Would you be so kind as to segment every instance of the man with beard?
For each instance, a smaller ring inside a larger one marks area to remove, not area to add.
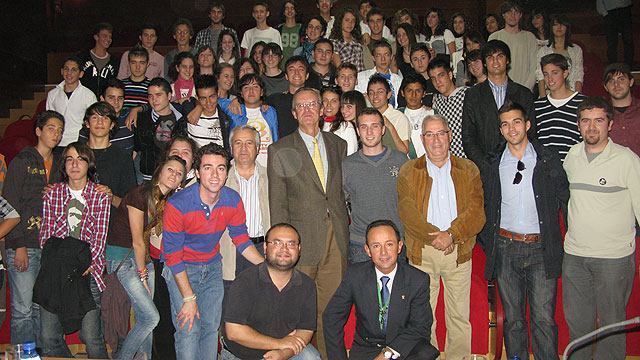
[[[634,80],[629,66],[622,63],[615,63],[610,65],[605,69],[604,76],[604,86],[606,91],[610,94],[612,103],[614,109],[613,116],[613,126],[609,135],[613,141],[621,145],[628,147],[640,157],[640,143],[638,139],[640,136],[640,101],[631,95],[631,90],[634,84]]]
[[[253,358],[276,359],[320,359],[319,352],[309,343],[316,328],[316,290],[314,281],[295,267],[301,252],[300,234],[291,224],[280,223],[271,227],[265,236],[266,240],[263,245],[266,256],[266,261],[239,274],[225,299],[224,310],[224,324],[222,328],[224,339],[223,359]]]
[[[629,149],[613,142],[608,135],[613,125],[613,106],[609,101],[598,97],[588,97],[577,107],[578,126],[584,141],[573,146],[565,156],[564,166],[570,186],[570,198],[568,208],[568,227],[564,244],[565,254],[562,265],[564,314],[569,328],[570,340],[574,340],[592,331],[596,326],[596,314],[601,327],[626,320],[626,309],[632,288],[635,270],[635,220],[640,219],[640,158]],[[625,359],[626,337],[625,332],[604,338],[598,337],[594,354],[591,345],[572,352],[572,359]]]

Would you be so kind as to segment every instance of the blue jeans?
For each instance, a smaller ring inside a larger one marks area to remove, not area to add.
[[[319,353],[312,344],[308,344],[300,353],[289,358],[288,360],[322,360]],[[231,352],[223,348],[220,354],[220,360],[242,360],[231,353]]]
[[[558,359],[558,328],[554,318],[555,313],[557,289],[557,278],[550,279],[546,278],[542,247],[542,243],[528,243],[513,241],[500,236],[496,240],[496,277],[498,284],[499,295],[503,306],[505,315],[504,326],[504,335],[507,357],[517,356],[521,359],[529,359],[529,336],[526,315],[527,297],[529,305],[533,356],[539,360]]]
[[[14,265],[15,257],[15,249],[7,249],[7,259],[6,264],[11,295],[10,301],[11,315],[10,334],[11,344],[19,344],[31,341],[35,341],[38,346],[40,345],[40,308],[38,304],[32,302],[34,284],[40,269],[41,250],[37,249],[27,248],[28,262],[28,267],[26,271],[22,272],[18,271]]]
[[[596,329],[596,314],[599,321],[599,327],[609,325],[626,319],[626,307],[629,300],[635,274],[635,254],[616,259],[590,258],[565,254],[563,262],[563,306],[565,318],[569,327],[570,340],[574,340]],[[593,341],[577,348],[569,354],[569,359],[624,360],[626,355],[626,331],[618,332],[614,335],[602,336],[598,337],[595,351],[592,356],[593,347]]]
[[[217,355],[218,347],[218,335],[221,317],[223,296],[224,292],[222,278],[222,266],[221,261],[214,261],[207,264],[186,264],[186,270],[191,288],[197,297],[197,302],[200,318],[195,317],[191,331],[188,331],[188,324],[181,328],[177,316],[183,305],[183,297],[177,285],[172,272],[168,266],[164,267],[162,275],[165,279],[169,290],[172,313],[172,320],[176,330],[175,337],[175,346],[177,358],[182,360],[211,359]]]
[[[99,359],[109,359],[101,326],[101,314],[100,310],[101,300],[101,293],[91,275],[86,275],[90,277],[90,284],[91,292],[97,308],[89,311],[84,315],[79,333],[80,340],[85,344],[88,358]],[[73,357],[63,337],[64,333],[57,314],[50,313],[45,309],[41,307],[41,322],[40,326],[41,348],[41,356],[46,357],[52,357],[73,358]]]
[[[125,338],[124,342],[118,342],[121,346],[118,350],[117,359],[124,360],[130,360],[138,353],[144,352],[150,360],[151,356],[152,336],[153,330],[159,322],[159,314],[153,302],[152,296],[148,292],[140,280],[137,270],[137,266],[134,259],[129,259],[123,263],[117,274],[119,279],[130,299],[131,305],[134,311],[135,323]],[[153,264],[149,263],[146,267],[149,273],[148,283],[152,294],[154,290],[154,278],[155,274]],[[108,268],[110,272],[114,272],[121,261],[108,261]]]

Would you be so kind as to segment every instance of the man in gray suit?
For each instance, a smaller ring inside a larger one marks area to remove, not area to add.
[[[348,238],[348,218],[342,186],[342,161],[346,154],[346,142],[333,134],[321,131],[318,125],[323,106],[320,95],[315,89],[304,87],[296,92],[293,99],[292,110],[294,117],[298,122],[298,130],[274,143],[268,149],[269,204],[271,212],[271,223],[289,223],[299,230],[303,250],[297,268],[313,279],[317,287],[317,324],[316,345],[323,358],[326,359],[322,322],[322,314],[331,297],[339,285],[346,265]]]
[[[247,229],[250,238],[260,253],[264,255],[263,244],[265,240],[264,235],[270,227],[268,192],[268,181],[266,168],[256,162],[260,145],[260,133],[250,125],[245,124],[238,126],[231,130],[229,140],[232,154],[234,158],[231,162],[232,166],[229,171],[226,185],[239,193],[242,199],[246,216]],[[220,251],[223,257],[223,278],[226,290],[238,274],[248,267],[254,266],[243,257],[236,256],[236,250],[226,230],[220,242]]]

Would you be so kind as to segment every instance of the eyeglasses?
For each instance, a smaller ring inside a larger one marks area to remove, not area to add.
[[[517,172],[513,181],[513,184],[518,184],[521,182],[523,177],[521,171],[525,170],[525,164],[521,161],[519,160],[517,164]]]
[[[292,241],[286,241],[276,240],[274,241],[267,241],[268,244],[271,244],[277,248],[281,248],[281,247],[285,246],[290,249],[292,249],[296,248],[299,244],[298,242]]]
[[[301,111],[306,108],[309,109],[314,109],[318,107],[319,103],[316,101],[308,101],[310,102],[303,103],[299,103],[295,105],[295,109]]]
[[[426,138],[430,140],[436,138],[434,137],[441,138],[447,136],[448,132],[449,131],[439,131],[435,133],[428,131],[430,132],[426,132],[422,135]]]

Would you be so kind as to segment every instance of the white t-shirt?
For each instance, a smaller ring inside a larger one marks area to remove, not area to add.
[[[410,141],[414,148],[416,152],[416,157],[419,157],[425,154],[425,150],[421,140],[422,126],[422,122],[426,116],[435,114],[433,110],[428,110],[423,107],[419,107],[421,108],[414,110],[407,108],[404,111],[404,115],[406,115],[409,120],[411,131]]]
[[[266,167],[267,165],[267,150],[269,145],[273,143],[273,138],[270,129],[259,108],[252,109],[246,108],[247,124],[255,128],[260,134],[260,140],[261,142],[258,156],[257,161],[260,165]]]
[[[201,147],[212,142],[224,147],[221,127],[217,111],[216,113],[209,117],[202,114],[199,119],[197,125],[187,123],[187,132],[189,137],[194,140],[199,147]]]
[[[383,27],[383,31],[382,34],[383,38],[390,42],[395,41],[395,39],[391,32],[391,31],[386,25]],[[369,26],[363,21],[361,21],[360,24],[361,33],[364,34],[371,34],[371,30]]]
[[[241,47],[250,51],[254,44],[260,41],[264,41],[265,43],[276,42],[281,48],[282,46],[281,37],[280,32],[275,29],[271,27],[264,30],[260,30],[254,27],[255,28],[250,29],[245,32],[241,43]]]
[[[428,45],[435,50],[436,54],[449,54],[449,50],[447,44],[455,42],[455,38],[453,34],[450,30],[446,29],[444,31],[444,35],[432,35],[428,41]]]

